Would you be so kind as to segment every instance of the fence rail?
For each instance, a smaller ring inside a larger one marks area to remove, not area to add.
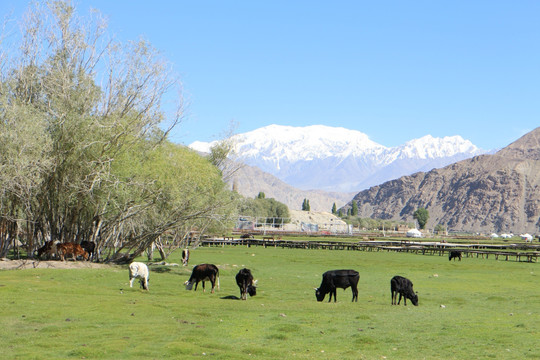
[[[233,237],[211,238],[201,240],[198,244],[200,246],[244,246],[248,247],[255,246],[297,249],[345,250],[352,251],[371,251],[404,252],[425,255],[434,255],[445,256],[451,251],[456,250],[461,251],[464,257],[472,257],[489,259],[490,257],[496,260],[502,259],[506,261],[513,260],[519,262],[537,262],[540,252],[540,246],[534,245],[506,245],[472,244],[428,243],[416,242],[404,240],[397,240],[383,241],[377,240],[353,242],[327,241],[311,241],[283,240],[276,237],[266,236],[261,239],[234,239]],[[520,250],[530,250],[528,251],[517,251]]]

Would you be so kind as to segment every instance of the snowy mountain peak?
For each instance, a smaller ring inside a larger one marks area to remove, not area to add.
[[[451,136],[436,138],[430,135],[411,140],[400,146],[388,148],[369,139],[367,135],[359,131],[321,125],[297,127],[278,125],[270,125],[245,133],[236,135],[234,139],[236,143],[236,156],[249,165],[256,166],[264,171],[272,174],[289,184],[302,189],[318,189],[338,191],[357,191],[412,172],[428,170],[434,167],[442,167],[450,163],[474,156],[484,152],[460,136]],[[199,151],[208,152],[214,143],[193,142],[190,147]]]
[[[384,147],[370,140],[367,135],[361,132],[344,128],[315,125],[304,127],[297,127],[277,125],[271,125],[238,135],[236,139],[237,143],[237,153],[246,158],[256,157],[262,155],[268,160],[272,159],[276,161],[283,159],[290,161],[309,160],[331,157],[343,158],[352,155],[362,155],[367,151],[384,150]]]
[[[414,157],[422,159],[432,159],[444,157],[450,157],[460,153],[477,153],[481,151],[468,140],[463,139],[460,135],[452,136],[446,136],[442,138],[435,138],[429,134],[420,138],[411,140],[407,142],[403,145],[395,148],[395,152],[400,154],[400,157]]]

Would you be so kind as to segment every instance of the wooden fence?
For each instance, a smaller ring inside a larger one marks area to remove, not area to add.
[[[383,251],[404,252],[425,255],[431,255],[448,256],[450,251],[457,250],[462,252],[463,257],[490,258],[499,259],[507,261],[512,260],[520,262],[536,262],[540,254],[540,246],[532,245],[527,246],[476,244],[460,244],[416,242],[404,240],[386,241],[380,241],[376,240],[370,241],[349,242],[331,241],[306,241],[284,240],[266,235],[263,239],[234,239],[233,237],[211,238],[201,240],[197,245],[204,246],[244,246],[248,247],[255,246],[297,249],[345,250],[352,251]]]

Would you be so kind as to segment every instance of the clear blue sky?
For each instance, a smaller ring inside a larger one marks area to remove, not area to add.
[[[395,146],[427,134],[435,136],[460,135],[483,149],[501,148],[540,125],[540,1],[515,1],[293,1],[81,0],[74,3],[82,15],[91,7],[98,9],[109,18],[109,29],[119,40],[135,40],[141,36],[150,41],[170,61],[181,78],[189,105],[184,122],[172,134],[172,141],[188,144],[196,140],[208,141],[220,138],[233,122],[237,124],[236,132],[244,132],[272,124],[299,126],[321,124],[359,130],[381,145]],[[13,0],[0,2],[0,13],[5,15],[13,10],[13,17],[19,18],[26,2]]]

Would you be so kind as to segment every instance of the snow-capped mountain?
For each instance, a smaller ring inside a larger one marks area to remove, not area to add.
[[[430,135],[412,140],[398,147],[386,147],[369,139],[367,135],[359,131],[320,125],[301,127],[271,125],[249,132],[236,135],[234,139],[237,159],[249,165],[258,167],[264,171],[274,175],[288,184],[304,190],[315,189],[346,192],[359,191],[380,183],[419,171],[425,171],[444,166],[454,162],[475,156],[485,152],[459,136],[435,138]],[[195,142],[189,146],[197,151],[208,152],[213,143]]]

